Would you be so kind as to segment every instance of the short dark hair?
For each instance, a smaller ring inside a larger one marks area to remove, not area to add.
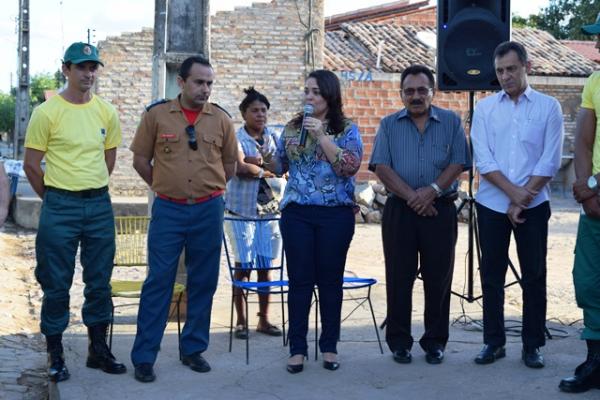
[[[431,70],[427,66],[420,64],[415,64],[408,67],[402,72],[401,77],[401,88],[405,80],[408,75],[412,75],[425,74],[428,79],[431,87],[434,88],[435,86],[435,79],[433,74]]]
[[[181,65],[179,69],[179,76],[185,81],[190,74],[190,70],[195,63],[203,65],[207,67],[212,68],[212,66],[209,61],[205,58],[201,56],[191,56],[184,60]]]
[[[517,42],[513,41],[505,41],[497,46],[494,51],[493,58],[495,62],[496,58],[502,57],[509,53],[510,51],[514,51],[517,55],[519,59],[522,64],[526,64],[528,60],[528,55],[526,50],[523,45]]]
[[[270,109],[270,104],[266,96],[256,90],[252,86],[244,90],[245,97],[239,105],[239,109],[242,114],[244,114],[252,102],[258,101],[266,105],[267,109]]]

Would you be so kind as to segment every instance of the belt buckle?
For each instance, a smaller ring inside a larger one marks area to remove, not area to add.
[[[195,199],[191,198],[187,198],[186,200],[186,204],[191,205],[196,204]]]

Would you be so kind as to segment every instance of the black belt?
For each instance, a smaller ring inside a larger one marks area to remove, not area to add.
[[[434,200],[434,202],[439,201],[449,203],[453,202],[458,199],[458,192],[454,191],[443,195],[443,196],[439,197]],[[390,198],[392,198],[403,202],[407,201],[399,197],[392,193],[390,193]]]
[[[46,190],[73,197],[80,198],[93,198],[98,197],[108,192],[108,186],[100,188],[90,189],[78,191],[73,191],[47,186]]]

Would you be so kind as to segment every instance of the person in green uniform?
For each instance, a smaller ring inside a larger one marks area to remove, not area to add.
[[[42,104],[34,110],[28,125],[25,142],[24,168],[30,184],[43,201],[36,240],[36,264],[35,275],[43,291],[40,331],[46,336],[50,379],[56,381],[66,380],[70,376],[64,360],[62,336],[69,322],[69,292],[73,279],[77,249],[81,248],[80,262],[83,268],[82,276],[85,286],[82,312],[83,322],[88,327],[89,343],[87,367],[100,369],[107,373],[118,374],[127,372],[125,366],[115,360],[106,343],[106,331],[111,318],[112,303],[110,281],[115,250],[115,232],[113,211],[108,190],[109,176],[115,165],[117,147],[121,141],[121,130],[117,112],[111,104],[91,93],[99,65],[103,65],[98,56],[98,50],[90,44],[77,42],[67,48],[62,65],[62,71],[68,82],[66,89]],[[40,165],[45,158],[45,171]]]

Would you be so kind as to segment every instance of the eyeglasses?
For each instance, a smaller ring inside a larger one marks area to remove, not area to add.
[[[193,125],[190,125],[185,128],[185,130],[189,138],[188,140],[188,144],[191,149],[195,151],[197,150],[198,146],[197,142],[195,129]]]
[[[432,91],[433,89],[429,87],[419,87],[417,88],[411,88],[401,89],[401,93],[405,96],[407,97],[411,97],[415,95],[416,92],[419,96],[424,96],[429,95]]]

